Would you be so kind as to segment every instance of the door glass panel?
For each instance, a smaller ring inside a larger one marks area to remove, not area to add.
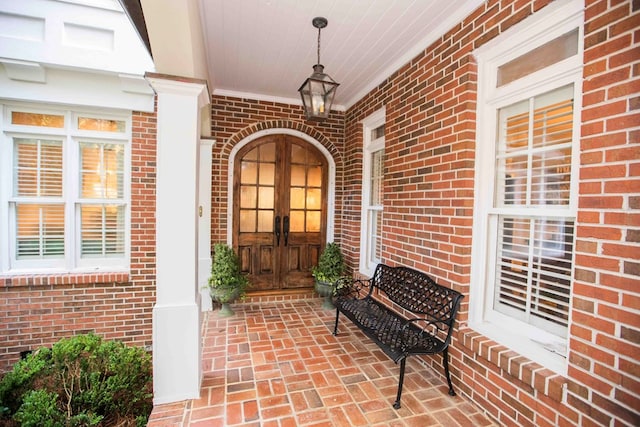
[[[258,148],[255,148],[253,149],[244,155],[243,160],[250,160],[257,161],[258,159]]]
[[[291,188],[290,193],[290,205],[291,209],[305,209],[305,188]]]
[[[251,150],[241,159],[240,183],[240,232],[250,233],[261,232],[273,232],[275,197],[275,143],[267,143]]]
[[[306,149],[302,147],[295,144],[293,144],[291,150],[291,162],[293,163],[304,164],[306,160]]]
[[[307,211],[306,226],[306,232],[320,232],[321,216],[321,211]]]
[[[252,186],[241,186],[240,203],[240,208],[255,208],[257,203],[257,199],[256,188]]]
[[[274,187],[265,187],[259,187],[258,209],[274,209]]]
[[[316,187],[321,187],[322,181],[322,170],[321,166],[317,166],[313,167],[310,167],[308,170],[307,182],[309,186]]]
[[[259,147],[260,151],[260,162],[275,162],[276,158],[276,147],[275,143],[268,143],[262,145]]]
[[[305,232],[305,222],[304,211],[299,210],[293,211],[293,209],[290,213],[290,232]]]
[[[275,185],[275,164],[271,163],[261,163],[259,171],[259,181],[261,185]]]
[[[292,144],[291,149],[290,204],[292,223],[292,232],[295,216],[295,230],[302,232],[320,232],[321,222],[322,194],[322,162],[315,152],[305,147]]]
[[[291,186],[305,186],[305,165],[291,165]]]
[[[252,210],[240,210],[240,232],[256,232],[256,211]]]
[[[257,181],[257,174],[258,164],[254,162],[242,161],[241,179],[241,183],[246,184],[255,184]]]
[[[307,191],[307,199],[306,197],[307,205],[307,209],[319,210],[321,207],[321,189],[317,188],[318,189],[309,188]]]
[[[273,232],[273,226],[274,222],[273,211],[271,210],[262,210],[258,212],[258,227],[257,232]]]

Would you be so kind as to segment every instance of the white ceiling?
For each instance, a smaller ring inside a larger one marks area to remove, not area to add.
[[[141,0],[157,72],[208,79],[213,93],[299,104],[298,88],[311,73],[317,58],[317,29],[311,24],[314,17],[321,16],[328,19],[328,26],[321,32],[321,62],[325,67],[325,72],[340,84],[334,103],[340,108],[348,108],[400,67],[408,62],[484,2],[483,0]]]
[[[321,33],[321,62],[325,67],[325,72],[340,84],[336,95],[335,104],[349,107],[480,5],[484,0],[201,0],[200,4],[209,76],[215,93],[245,93],[254,98],[281,98],[286,101],[298,100],[298,88],[311,73],[317,58],[317,29],[312,26],[312,19],[319,15],[328,19],[328,25]]]

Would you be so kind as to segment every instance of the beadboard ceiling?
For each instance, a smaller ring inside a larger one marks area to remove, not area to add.
[[[397,69],[406,63],[480,5],[484,0],[199,0],[191,15],[198,15],[201,24],[205,66],[211,88],[214,93],[298,103],[298,88],[311,73],[317,55],[317,29],[310,23],[315,16],[328,18],[328,26],[321,32],[321,62],[325,67],[325,72],[340,84],[335,101],[339,108],[348,108]],[[161,50],[169,47],[169,41],[159,43],[160,31],[150,31],[151,44],[158,72],[162,72]],[[147,25],[160,13],[161,5],[171,3],[154,0],[142,0]],[[176,18],[178,11],[165,6],[165,14]],[[175,54],[169,66],[176,67]]]

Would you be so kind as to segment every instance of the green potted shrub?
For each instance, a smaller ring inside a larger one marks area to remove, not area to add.
[[[208,282],[208,289],[212,300],[221,304],[219,316],[230,316],[234,314],[229,304],[245,296],[249,283],[248,278],[241,271],[240,263],[238,257],[231,247],[222,243],[218,243],[214,245],[214,254],[211,269],[211,273]]]
[[[335,287],[339,279],[343,277],[346,269],[342,252],[338,244],[334,242],[329,242],[320,255],[317,266],[312,267],[312,275],[314,278],[315,289],[319,295],[324,297],[323,308],[327,309],[331,309],[335,308],[332,303],[331,298],[334,292]]]

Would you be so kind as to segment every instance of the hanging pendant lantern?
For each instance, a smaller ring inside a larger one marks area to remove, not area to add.
[[[307,120],[321,121],[328,118],[336,91],[339,84],[334,81],[330,76],[324,73],[324,66],[320,64],[320,35],[321,29],[326,27],[328,22],[326,18],[321,17],[317,17],[312,20],[312,25],[318,29],[317,64],[313,66],[313,72],[309,78],[300,86],[299,90]]]

